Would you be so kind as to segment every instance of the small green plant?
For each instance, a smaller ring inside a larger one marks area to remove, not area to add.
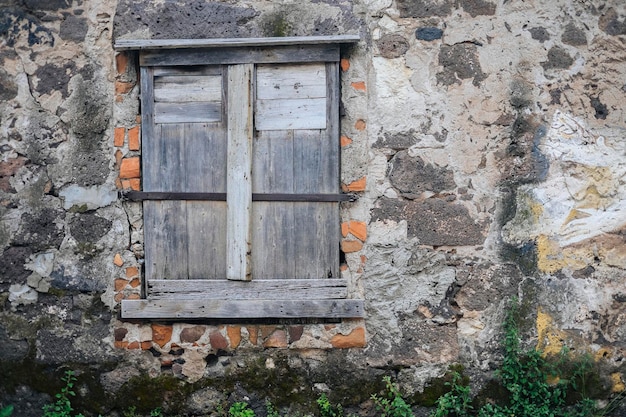
[[[444,417],[448,416],[465,417],[471,415],[473,407],[471,406],[472,399],[470,391],[470,387],[462,384],[462,376],[457,372],[452,373],[452,382],[446,382],[446,385],[450,387],[450,391],[441,396],[438,400],[436,410],[431,413],[431,417]]]
[[[255,417],[255,413],[249,406],[246,402],[234,402],[229,409],[228,414],[229,417]]]
[[[319,398],[316,401],[318,405],[320,412],[320,417],[343,417],[344,415],[342,407],[340,403],[333,407],[329,400],[325,394],[321,394]]]
[[[386,396],[381,397],[374,394],[370,397],[374,402],[378,410],[382,412],[382,417],[413,417],[413,412],[402,396],[397,385],[391,382],[391,378],[388,376],[383,377],[386,387]]]
[[[70,370],[66,370],[64,375],[61,379],[65,384],[61,391],[55,395],[56,401],[52,404],[47,404],[43,406],[43,417],[72,417],[73,409],[71,403],[70,398],[75,396],[73,389],[76,379],[74,372]],[[77,414],[76,417],[83,417],[83,414]]]
[[[280,413],[272,403],[271,401],[267,400],[265,404],[266,406],[266,411],[267,417],[280,417]]]
[[[0,417],[10,417],[12,414],[14,409],[13,405],[9,405],[0,409]]]

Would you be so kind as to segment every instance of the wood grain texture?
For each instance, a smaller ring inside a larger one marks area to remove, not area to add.
[[[122,300],[121,316],[126,319],[134,318],[143,319],[192,319],[215,318],[238,318],[242,319],[251,318],[351,318],[364,317],[364,300],[345,299],[337,300],[207,300],[186,299],[182,298],[175,300],[166,299],[158,300]]]
[[[252,181],[251,177],[252,165],[253,116],[252,111],[252,78],[254,67],[250,63],[240,65],[233,65],[228,68],[228,107],[227,116],[228,120],[227,161],[227,278],[233,280],[248,280],[252,279],[250,264],[252,191]]]
[[[156,299],[181,297],[182,293],[186,299],[220,299],[226,300],[267,299],[273,300],[286,299],[306,299],[310,300],[325,299],[336,299],[347,298],[347,281],[343,279],[320,279],[300,280],[275,278],[277,279],[256,279],[249,282],[239,281],[194,279],[173,281],[169,280],[151,280],[148,288],[152,298]]]

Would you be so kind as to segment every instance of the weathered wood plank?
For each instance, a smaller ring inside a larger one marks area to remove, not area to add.
[[[195,76],[201,75],[204,76],[211,76],[222,75],[222,70],[221,66],[217,65],[210,66],[191,66],[187,67],[175,66],[170,66],[154,67],[154,77],[169,76],[175,76],[179,75],[188,76],[190,75]]]
[[[142,186],[144,191],[154,191],[155,182],[158,181],[158,173],[160,170],[157,157],[158,151],[155,145],[155,137],[157,134],[154,123],[153,68],[142,67],[140,71],[142,120],[141,133],[142,165]]]
[[[312,64],[274,65],[260,65],[257,67],[256,94],[257,99],[286,99],[309,98],[322,98],[326,97],[327,90],[326,79],[326,69],[324,63],[316,63]]]
[[[155,110],[155,123],[160,124],[192,123],[209,122],[216,122],[221,121],[222,111],[222,106],[221,102],[180,102],[176,103],[162,102],[157,102],[154,104]]]
[[[256,101],[256,109],[255,122],[257,130],[311,129],[324,129],[326,126],[326,98],[314,98],[312,99],[287,99],[265,100],[260,99]]]
[[[319,45],[307,46],[303,45],[290,45],[271,47],[214,48],[208,49],[179,49],[163,51],[157,50],[146,50],[140,54],[140,66],[172,66],[183,65],[187,66],[200,65],[244,64],[275,63],[312,62],[323,62],[340,61],[339,45]]]
[[[213,76],[173,76],[155,77],[154,84],[154,96],[156,102],[221,102],[222,92],[221,75],[215,75]]]
[[[191,279],[174,281],[170,280],[150,280],[148,289],[151,299],[175,298],[196,299],[212,299],[233,300],[256,299],[305,299],[309,300],[328,299],[341,299],[347,297],[347,281],[343,279],[314,279],[308,280],[286,279],[255,279],[249,282],[239,282],[222,279],[218,280]]]
[[[347,34],[345,35],[315,36],[289,37],[242,38],[188,39],[156,39],[152,40],[148,39],[117,39],[114,46],[115,50],[139,50],[162,49],[195,48],[203,48],[258,46],[301,45],[329,44],[344,43],[354,43],[360,40],[359,34]]]
[[[152,279],[188,279],[188,252],[186,203],[179,201],[145,201],[144,206],[144,231],[145,241],[146,277],[148,282]]]
[[[186,201],[187,211],[188,267],[190,277],[210,279],[226,277],[226,203],[222,201]],[[186,147],[185,152],[185,164],[186,178],[180,189],[187,192],[215,192],[226,193],[226,134],[221,123],[208,124],[198,123],[185,124]]]
[[[251,231],[250,223],[252,204],[252,184],[251,180],[252,162],[253,119],[252,110],[252,75],[255,68],[250,63],[228,67],[228,103],[227,195],[227,278],[233,280],[251,280],[250,259]]]
[[[340,300],[198,300],[182,298],[178,300],[122,300],[121,312],[122,318],[179,319],[226,318],[238,318],[242,319],[251,318],[353,318],[365,316],[363,300],[344,299]]]

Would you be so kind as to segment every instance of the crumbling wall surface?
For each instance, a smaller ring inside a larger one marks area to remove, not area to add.
[[[59,378],[65,368],[78,371],[76,408],[97,415],[134,406],[144,413],[158,406],[181,415],[207,415],[232,400],[246,400],[262,411],[265,399],[298,412],[324,391],[356,412],[373,413],[369,395],[382,389],[381,376],[391,374],[414,399],[456,363],[479,381],[490,379],[501,358],[502,324],[510,298],[520,298],[525,345],[553,353],[568,345],[601,359],[605,391],[623,389],[626,245],[625,240],[625,117],[626,5],[619,1],[371,0],[249,1],[0,0],[0,367],[0,405],[15,404],[20,416],[34,416],[60,387]],[[141,189],[141,123],[136,53],[113,51],[114,39],[141,39],[334,35],[361,34],[358,44],[342,49],[341,181],[343,190],[359,196],[358,201],[342,203],[342,271],[351,284],[350,295],[365,299],[366,318],[332,323],[308,320],[283,322],[127,321],[119,319],[120,300],[140,297],[143,263],[142,204],[118,200],[118,190]]]

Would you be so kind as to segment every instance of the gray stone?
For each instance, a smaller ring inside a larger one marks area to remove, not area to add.
[[[529,30],[532,38],[541,42],[542,43],[550,39],[550,36],[547,30],[543,27],[534,27]]]
[[[542,62],[541,64],[544,70],[557,69],[567,69],[572,65],[574,61],[566,50],[557,46],[553,46],[548,52],[548,61]]]
[[[439,65],[443,67],[443,70],[437,74],[437,82],[445,85],[449,85],[457,83],[464,79],[473,79],[473,84],[477,86],[488,76],[482,72],[478,56],[477,46],[473,43],[466,42],[450,46],[446,45],[442,45],[439,53]]]
[[[414,197],[426,191],[438,193],[444,190],[450,190],[455,188],[452,172],[443,168],[439,168],[430,164],[426,164],[420,157],[410,157],[407,151],[399,151],[392,159],[389,164],[389,178],[392,185],[406,197]]]
[[[406,39],[399,35],[386,35],[379,39],[376,43],[381,55],[386,58],[397,58],[403,55],[409,48],[409,44]]]
[[[114,394],[118,392],[122,387],[126,383],[134,377],[140,376],[142,374],[133,366],[122,366],[124,367],[117,368],[112,371],[101,374],[100,381],[104,390],[109,393]]]
[[[23,247],[13,246],[6,249],[0,256],[0,283],[23,283],[30,274],[30,272],[24,266],[33,251],[30,247]]]
[[[14,79],[10,76],[4,70],[0,68],[0,101],[7,101],[12,99],[16,97],[18,92],[18,88],[16,83]]]
[[[610,8],[600,16],[598,23],[599,28],[607,34],[613,36],[617,36],[626,34],[626,19],[619,20],[618,14],[614,8]]]
[[[438,198],[430,198],[423,201],[403,201],[381,198],[378,202],[378,207],[372,211],[372,220],[381,220],[390,219],[395,221],[406,220],[408,225],[408,236],[417,238],[420,244],[432,246],[452,246],[481,245],[484,240],[484,228],[475,223],[464,206],[454,203],[450,203]]]
[[[463,9],[467,13],[474,17],[481,15],[494,15],[496,11],[496,4],[488,1],[482,0],[459,0],[460,5]]]
[[[457,0],[436,0],[432,1],[426,0],[397,0],[397,6],[400,12],[400,17],[405,17],[420,18],[436,16],[446,16],[450,14]]]
[[[61,23],[59,36],[64,40],[72,40],[70,41],[80,42],[84,40],[88,30],[88,21],[84,18],[72,15],[68,15]]]
[[[83,206],[89,210],[92,210],[110,205],[112,202],[116,201],[118,196],[117,191],[110,186],[104,185],[100,186],[84,187],[74,184],[64,188],[59,192],[59,196],[64,199],[63,204],[64,209],[68,210],[74,206],[82,207]]]
[[[570,22],[565,28],[561,37],[561,41],[566,44],[574,46],[582,46],[587,44],[587,41],[585,33],[582,29],[578,28],[574,23]]]
[[[423,27],[417,29],[415,33],[418,40],[431,41],[441,39],[443,35],[443,30],[436,27]]]
[[[211,410],[217,410],[225,401],[227,399],[226,395],[213,388],[205,388],[193,393],[189,398],[186,405],[193,414],[198,415],[211,415]]]
[[[27,340],[21,339],[15,339],[11,338],[6,329],[0,324],[0,361],[15,362],[19,362],[27,356],[29,352],[29,345]]]
[[[74,63],[70,62],[60,66],[48,63],[38,68],[35,74],[37,81],[35,85],[35,91],[40,94],[49,94],[59,90],[64,98],[68,96],[68,84],[76,68]]]
[[[64,213],[60,211],[50,208],[44,208],[33,214],[24,213],[21,218],[20,232],[13,243],[24,246],[28,246],[35,251],[58,248],[60,245],[64,236],[64,232],[57,224],[58,220],[63,217]]]
[[[112,223],[110,220],[103,218],[92,212],[78,214],[73,216],[69,224],[70,226],[70,234],[80,243],[95,242],[101,238],[111,229]]]

